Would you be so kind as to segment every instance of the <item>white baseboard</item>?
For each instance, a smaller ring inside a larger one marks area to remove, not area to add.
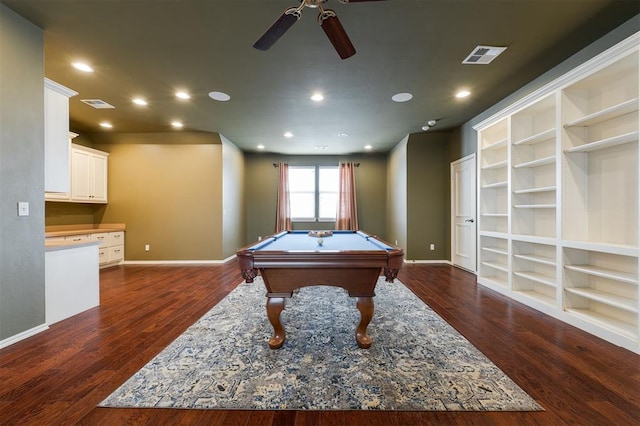
[[[6,339],[0,341],[0,349],[7,347],[20,341],[47,330],[49,328],[47,324],[43,324],[17,334]]]
[[[223,264],[231,260],[237,256],[235,254],[223,260],[153,260],[149,261],[139,260],[128,260],[124,261],[124,265],[201,265],[210,264],[212,265]]]
[[[407,263],[431,264],[446,264],[450,265],[452,264],[450,260],[413,260],[405,259],[404,262]]]

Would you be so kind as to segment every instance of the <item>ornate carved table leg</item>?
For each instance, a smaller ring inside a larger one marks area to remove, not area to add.
[[[279,297],[268,297],[266,305],[267,315],[270,322],[274,330],[273,334],[268,343],[271,349],[278,349],[283,345],[285,337],[285,331],[280,321],[280,313],[284,310],[285,304],[285,298]]]
[[[357,297],[357,303],[356,305],[361,314],[361,320],[356,330],[356,340],[359,347],[366,349],[370,347],[373,342],[367,333],[367,328],[374,314],[374,305],[372,297]]]

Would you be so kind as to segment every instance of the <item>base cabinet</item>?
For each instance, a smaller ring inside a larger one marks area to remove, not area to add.
[[[98,253],[99,263],[100,267],[112,266],[114,265],[124,263],[124,231],[118,231],[116,232],[106,232],[94,233],[89,235],[90,240],[100,242]]]
[[[639,127],[640,117],[640,33],[638,33],[477,125],[479,169],[478,174],[478,282],[528,305],[636,353],[640,353],[640,172]]]

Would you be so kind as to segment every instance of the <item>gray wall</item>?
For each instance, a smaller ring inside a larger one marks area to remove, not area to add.
[[[449,173],[448,148],[449,132],[430,132],[410,134],[407,146],[407,231],[408,239],[406,249],[406,258],[410,260],[442,260],[450,258],[447,249],[450,231],[446,225],[447,221],[449,201]],[[430,250],[430,244],[435,244],[435,250]]]
[[[43,31],[0,4],[0,341],[43,324],[45,320],[44,241],[44,76],[43,52]],[[28,201],[30,206],[30,215],[26,217],[17,217],[17,205],[18,201]]]
[[[359,216],[359,228],[387,240],[386,229],[387,218],[386,211],[386,183],[387,158],[386,154],[377,154],[350,156],[290,156],[271,154],[245,154],[246,173],[245,177],[247,221],[247,243],[254,241],[259,237],[273,234],[275,229],[275,215],[278,171],[272,164],[282,161],[292,165],[301,164],[301,165],[330,164],[337,165],[340,161],[344,162],[351,161],[361,163],[356,170],[357,205]],[[334,229],[334,223],[293,223],[293,229]]]
[[[245,174],[244,157],[243,152],[221,134],[220,136],[222,147],[222,205],[223,209],[222,216],[222,232],[223,236],[222,253],[224,258],[234,255],[237,250],[245,245],[246,237],[246,213],[244,191],[244,178]]]

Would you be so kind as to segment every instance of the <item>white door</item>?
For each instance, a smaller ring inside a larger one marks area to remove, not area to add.
[[[476,268],[476,172],[476,160],[475,153],[451,163],[451,221],[452,227],[451,243],[452,254],[451,252],[452,263],[456,266],[475,272]]]

